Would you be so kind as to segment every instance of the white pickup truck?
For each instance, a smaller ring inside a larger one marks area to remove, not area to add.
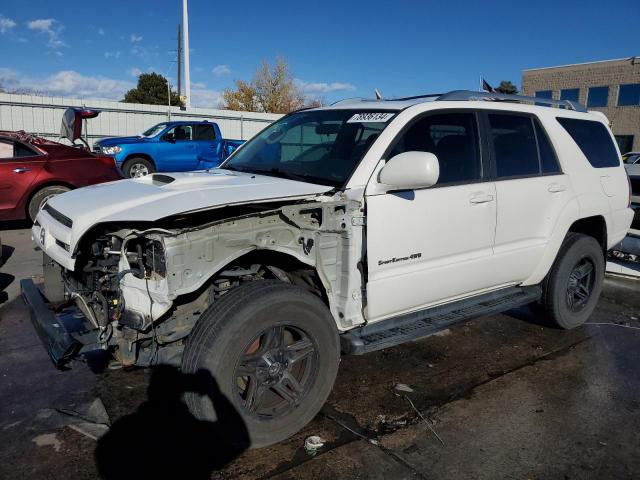
[[[31,308],[33,322],[56,366],[93,348],[110,351],[121,365],[178,364],[186,374],[206,370],[240,414],[254,448],[275,443],[295,433],[316,415],[332,388],[342,354],[361,354],[418,339],[469,319],[533,303],[556,327],[571,328],[581,325],[593,312],[602,287],[606,251],[624,238],[632,220],[628,179],[606,119],[572,102],[463,91],[393,100],[346,100],[327,107],[297,111],[275,122],[236,151],[219,169],[188,173],[160,174],[83,188],[52,198],[37,215],[32,237],[45,254],[44,293],[29,280],[22,280],[23,296]],[[191,411],[200,418],[216,419],[208,396],[191,393],[186,398]]]

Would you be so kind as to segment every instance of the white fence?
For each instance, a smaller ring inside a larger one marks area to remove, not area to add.
[[[69,107],[82,107],[100,110],[100,115],[96,118],[88,120],[86,124],[87,139],[89,144],[104,137],[132,135],[138,134],[155,124],[169,120],[210,120],[219,124],[224,138],[244,140],[250,138],[270,123],[278,119],[282,115],[199,108],[182,110],[178,107],[124,103],[98,100],[8,94],[0,92],[0,130],[21,130],[53,140],[58,140],[63,111]]]

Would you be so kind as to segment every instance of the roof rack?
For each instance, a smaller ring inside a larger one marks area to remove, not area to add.
[[[434,93],[432,94],[426,94],[414,96],[405,97],[399,98],[386,99],[384,100],[393,101],[405,101],[424,98],[431,98],[435,97],[439,98],[444,94],[440,93]]]
[[[551,106],[582,112],[587,112],[587,109],[580,103],[568,100],[559,100],[544,98],[489,92],[483,92],[463,90],[455,90],[439,96],[435,101],[499,101],[538,105]],[[421,98],[419,97],[410,97],[413,98]]]

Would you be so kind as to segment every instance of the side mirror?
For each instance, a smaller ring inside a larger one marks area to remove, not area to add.
[[[436,184],[439,177],[439,163],[437,157],[431,152],[409,151],[397,155],[390,159],[381,170],[378,178],[380,183],[384,186],[386,191],[393,190],[407,190],[419,188],[427,188]]]

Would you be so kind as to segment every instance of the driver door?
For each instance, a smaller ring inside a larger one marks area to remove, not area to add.
[[[492,286],[490,266],[496,226],[496,188],[494,183],[484,179],[477,115],[471,111],[452,111],[448,113],[427,114],[419,118],[396,138],[387,158],[406,151],[422,151],[435,153],[439,161],[440,173],[437,184],[429,188],[367,195],[367,252],[368,272],[366,317],[370,322],[416,310],[475,293]]]
[[[198,169],[198,158],[196,148],[196,142],[193,141],[193,126],[182,124],[169,129],[162,137],[163,143],[159,161],[163,171],[189,171]]]

